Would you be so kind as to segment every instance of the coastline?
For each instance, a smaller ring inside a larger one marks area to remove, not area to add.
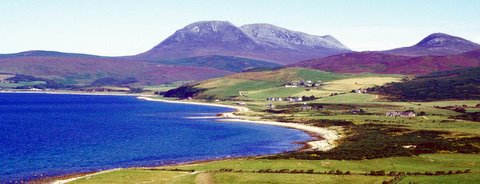
[[[82,95],[99,95],[122,96],[133,96],[140,100],[152,101],[168,103],[174,103],[194,105],[199,105],[221,107],[229,108],[236,110],[233,112],[229,112],[221,113],[217,118],[221,118],[217,121],[230,122],[234,122],[251,123],[269,125],[278,126],[300,130],[309,134],[314,140],[303,142],[306,146],[299,150],[315,150],[326,151],[336,147],[336,141],[341,138],[340,134],[335,130],[313,126],[294,123],[288,123],[271,121],[255,120],[249,120],[248,117],[235,115],[234,112],[247,112],[251,110],[247,108],[239,106],[200,102],[188,101],[179,101],[160,99],[152,98],[152,95],[119,93],[107,93],[99,92],[95,93],[87,92],[61,91],[0,91],[0,93],[16,93],[39,94],[59,94]],[[122,169],[127,169],[125,168],[115,168],[102,171],[83,173],[72,173],[70,174],[52,177],[41,178],[33,180],[34,183],[49,183],[62,184],[86,177]],[[186,164],[200,162],[208,162],[216,160],[203,160],[181,163],[177,163],[172,165]],[[222,158],[225,159],[233,159],[231,158]],[[239,157],[242,158],[248,158],[246,157]]]
[[[278,126],[295,129],[301,130],[309,134],[315,138],[322,137],[322,140],[313,140],[305,143],[310,147],[307,149],[314,150],[327,151],[335,147],[336,147],[336,141],[341,138],[338,132],[334,130],[330,129],[295,123],[277,122],[273,121],[253,120],[249,120],[247,117],[235,115],[234,112],[221,113],[219,121],[228,122],[236,122],[251,123],[269,125]],[[160,99],[156,99],[144,96],[138,96],[137,98],[142,100],[163,102],[168,103],[174,103],[202,105],[231,108],[236,110],[236,112],[247,112],[251,110],[245,107],[229,105],[198,102],[182,101],[175,101]]]

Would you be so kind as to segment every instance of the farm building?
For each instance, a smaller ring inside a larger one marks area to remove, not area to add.
[[[413,111],[389,111],[391,112],[387,112],[386,115],[388,117],[415,117],[416,115],[417,114]]]

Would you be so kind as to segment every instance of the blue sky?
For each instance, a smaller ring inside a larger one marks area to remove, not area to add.
[[[412,45],[431,33],[442,32],[462,37],[480,43],[480,0],[329,0],[213,0],[120,0],[13,0],[11,1],[0,1],[0,53],[11,53],[29,50],[52,50],[115,56],[136,54],[148,50],[179,29],[195,21],[210,20],[222,20],[229,21],[238,26],[253,23],[268,23],[289,29],[317,35],[332,35],[353,50],[382,50]]]

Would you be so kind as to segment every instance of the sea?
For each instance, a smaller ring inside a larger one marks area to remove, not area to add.
[[[304,131],[275,126],[237,122],[222,122],[215,118],[201,118],[215,116],[219,113],[234,111],[229,108],[199,105],[156,102],[141,100],[131,96],[50,94],[9,93],[0,93],[0,183],[7,183],[75,173],[99,171],[108,169],[141,166],[155,166],[194,161],[271,154],[295,150],[303,146],[297,143],[311,139]]]

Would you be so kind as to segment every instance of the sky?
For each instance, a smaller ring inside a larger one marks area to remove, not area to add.
[[[328,0],[168,0],[14,0],[8,1],[0,1],[0,53],[12,53],[30,50],[52,50],[66,52],[84,53],[108,56],[117,56],[132,55],[147,51],[178,30],[195,21],[214,20],[228,21],[238,26],[254,23],[269,23],[292,30],[317,35],[332,35],[352,50],[360,51],[371,50],[384,50],[413,45],[431,33],[441,32],[457,36],[480,43],[480,0]]]

